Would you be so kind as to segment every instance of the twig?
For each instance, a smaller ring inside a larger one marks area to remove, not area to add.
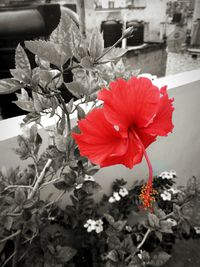
[[[19,247],[20,246],[21,234],[21,229],[19,235],[16,236],[15,243],[15,247],[14,251],[15,253],[13,257],[12,266],[12,267],[16,267],[18,262]],[[22,229],[22,224],[21,227]]]
[[[142,247],[146,240],[148,236],[151,231],[152,230],[148,229],[143,238],[139,245],[138,245],[136,250],[135,253]]]
[[[4,262],[2,266],[3,267],[7,266],[6,265],[12,258],[16,253],[15,250]]]
[[[95,63],[96,63],[108,53],[120,42],[124,39],[124,38],[123,34],[120,38],[121,39],[119,39],[109,48],[101,55],[97,58],[96,57]]]
[[[52,183],[56,182],[60,180],[60,176],[59,178],[56,178],[45,183],[43,183],[39,189],[41,189],[46,186]]]
[[[48,160],[41,173],[40,174],[40,175],[35,183],[35,184],[32,191],[31,192],[28,196],[28,199],[31,199],[33,196],[34,198],[34,196],[40,185],[45,175],[46,171],[50,166],[52,162],[52,159],[48,159]]]
[[[151,231],[152,230],[148,229],[144,236],[142,240],[138,245],[135,250],[134,253],[133,253],[127,257],[125,261],[128,262],[134,255],[135,257],[135,255],[140,248],[142,247],[146,240],[148,236]]]
[[[18,231],[10,235],[5,238],[0,240],[0,243],[2,243],[20,234],[21,232],[21,230],[18,230]]]
[[[71,131],[71,125],[69,113],[66,107],[66,105],[61,95],[59,93],[57,96],[61,103],[64,111],[67,117],[67,125],[68,133],[72,132]]]
[[[33,187],[32,186],[20,185],[11,185],[7,186],[4,190],[5,191],[9,189],[16,188],[22,188],[33,189]]]

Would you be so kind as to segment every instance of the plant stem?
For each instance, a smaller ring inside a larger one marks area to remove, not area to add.
[[[19,235],[16,236],[15,243],[15,251],[14,249],[15,254],[14,254],[12,263],[12,267],[17,267],[18,259],[19,248],[20,244],[21,236],[21,230],[19,234]]]
[[[108,53],[120,42],[124,39],[124,38],[123,34],[120,38],[121,39],[119,39],[109,48],[101,55],[95,60],[95,64],[97,62],[102,58]]]
[[[4,262],[2,266],[3,267],[7,266],[6,265],[12,258],[15,254],[17,252],[14,251]]]
[[[60,101],[64,111],[67,117],[67,128],[69,134],[71,131],[71,125],[69,113],[66,107],[66,105],[61,95],[59,93],[57,96]]]
[[[142,247],[146,240],[148,236],[151,231],[152,230],[148,229],[143,238],[139,245],[138,245],[136,250],[135,253]]]
[[[28,196],[28,200],[29,199],[33,198],[39,187],[45,175],[46,171],[50,166],[52,162],[52,159],[48,159],[48,160],[41,173],[40,174],[40,175],[35,183],[35,184],[32,191],[31,192]]]
[[[0,243],[2,243],[10,239],[11,239],[16,236],[20,234],[21,232],[21,230],[18,230],[18,231],[10,235],[5,238],[0,240]]]

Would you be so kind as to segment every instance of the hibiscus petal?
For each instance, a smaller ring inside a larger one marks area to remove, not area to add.
[[[129,133],[128,143],[128,147],[127,152],[123,155],[122,156],[116,155],[110,155],[102,161],[102,167],[114,165],[118,164],[122,164],[127,167],[131,169],[137,164],[141,162],[143,157],[143,147],[142,147],[140,142],[138,142],[138,139],[131,133]]]
[[[134,77],[127,82],[122,79],[118,79],[117,81],[110,83],[110,90],[104,89],[99,92],[98,97],[99,99],[104,101],[104,110],[106,119],[111,123],[120,127],[120,131],[126,129],[133,125],[137,125],[139,127],[145,126],[153,117],[157,113],[160,96],[159,89],[153,85],[149,79],[142,77],[138,78]]]
[[[102,165],[102,161],[106,158],[111,155],[116,155],[120,156],[126,154],[128,144],[127,139],[123,138],[120,134],[105,118],[104,114],[103,109],[99,108],[100,109],[95,109],[88,114],[85,119],[80,120],[78,124],[81,131],[81,134],[72,133],[73,138],[75,139],[79,147],[81,155],[88,157],[93,163],[97,164]]]
[[[142,129],[142,131],[153,135],[166,136],[170,131],[171,133],[174,127],[174,126],[172,122],[172,115],[174,108],[172,104],[174,100],[175,99],[169,99],[168,95],[165,89],[167,88],[165,87],[164,86],[161,90],[163,95],[160,99],[159,108],[157,113],[152,122],[147,127]]]

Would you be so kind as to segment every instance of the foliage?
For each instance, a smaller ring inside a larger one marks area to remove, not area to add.
[[[200,181],[196,178],[192,177],[186,188],[173,195],[171,201],[164,201],[161,196],[165,190],[169,190],[173,184],[173,179],[164,179],[160,177],[154,177],[154,187],[158,192],[153,214],[140,209],[139,195],[141,190],[142,182],[135,182],[129,190],[125,189],[126,183],[123,179],[114,181],[111,196],[104,195],[98,204],[95,200],[95,195],[101,188],[93,177],[99,168],[80,155],[79,151],[71,135],[71,131],[79,131],[77,126],[71,125],[71,119],[75,117],[79,119],[84,118],[87,111],[85,107],[97,106],[96,96],[99,89],[118,77],[128,79],[139,72],[126,67],[120,57],[127,51],[122,49],[113,47],[105,49],[102,35],[96,28],[88,40],[83,38],[78,27],[68,15],[63,13],[58,26],[52,33],[48,40],[25,41],[26,50],[19,44],[16,49],[15,64],[15,69],[10,70],[12,78],[0,80],[0,94],[7,94],[16,92],[17,98],[16,105],[28,112],[22,124],[22,135],[18,136],[18,147],[14,150],[21,160],[29,159],[29,165],[23,170],[2,167],[0,173],[0,263],[2,267],[7,266],[47,266],[53,267],[100,266],[115,267],[130,266],[145,266],[150,264],[154,266],[162,266],[169,258],[175,238],[181,238],[187,236],[199,226],[200,206],[199,190]],[[52,143],[45,149],[42,145],[42,138],[38,130],[41,125],[41,117],[46,115],[57,119],[51,130]],[[52,184],[58,191],[58,197],[50,195],[43,201],[41,197],[44,188],[48,188]],[[72,92],[73,98],[65,104],[61,90]],[[27,49],[36,55],[34,68],[27,54]],[[73,81],[69,83],[65,83],[65,74],[72,73]],[[128,29],[117,43],[130,35],[132,30]],[[66,196],[70,196],[71,203],[66,204]],[[61,209],[59,203],[60,199],[66,205]]]

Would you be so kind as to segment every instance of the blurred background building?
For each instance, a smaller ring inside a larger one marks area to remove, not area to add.
[[[103,33],[106,47],[113,45],[120,37],[127,27],[134,26],[134,31],[133,36],[117,46],[129,48],[123,59],[124,63],[130,66],[134,69],[140,69],[142,73],[150,73],[159,77],[197,68],[200,68],[200,0],[59,0],[0,0],[0,78],[5,78],[10,77],[9,69],[14,69],[14,55],[16,46],[20,42],[23,46],[23,41],[41,38],[46,39],[59,22],[61,11],[63,9],[67,9],[69,13],[76,21],[79,16],[79,25],[83,35],[89,35],[94,27],[98,27]],[[0,105],[3,118],[5,118],[19,114],[19,110],[11,102],[16,96],[0,96]],[[29,53],[33,65],[33,56]]]

